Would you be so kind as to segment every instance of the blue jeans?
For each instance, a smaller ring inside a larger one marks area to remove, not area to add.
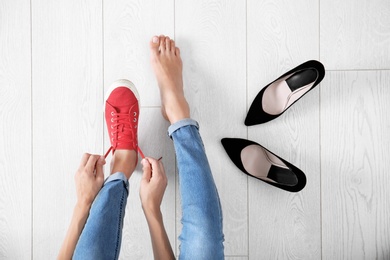
[[[222,212],[218,194],[200,135],[197,122],[191,119],[184,119],[170,126],[167,133],[173,140],[177,159],[182,208],[182,232],[179,238],[181,242],[180,247],[180,259],[211,259],[215,260],[224,258],[224,237],[222,229]],[[128,182],[123,173],[115,173],[108,178],[95,200],[91,208],[90,213],[75,250],[73,259],[117,259],[120,251],[123,223],[128,192]]]

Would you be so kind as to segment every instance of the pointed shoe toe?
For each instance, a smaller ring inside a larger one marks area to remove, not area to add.
[[[278,116],[268,114],[263,110],[262,101],[264,93],[264,92],[266,88],[263,88],[256,97],[252,103],[252,104],[248,112],[244,122],[246,126],[251,126],[259,124],[262,124],[272,120]]]
[[[313,89],[321,82],[325,75],[325,68],[319,61],[311,60],[302,64],[287,72],[269,84],[261,90],[255,98],[250,107],[244,125],[251,126],[268,122],[280,116],[296,102],[311,90]]]
[[[244,173],[252,177],[284,190],[292,192],[297,192],[303,189],[306,184],[306,176],[301,170],[285,160],[271,152],[259,144],[250,140],[235,138],[224,138],[220,141],[228,155],[235,165]]]

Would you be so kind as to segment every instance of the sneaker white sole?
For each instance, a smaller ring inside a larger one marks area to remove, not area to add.
[[[121,79],[113,82],[110,86],[108,90],[105,94],[105,102],[106,102],[113,90],[117,88],[118,87],[126,87],[131,90],[134,94],[138,102],[138,106],[140,107],[140,100],[139,95],[137,89],[134,84],[130,81],[126,79]],[[103,109],[105,112],[105,105],[104,103]]]

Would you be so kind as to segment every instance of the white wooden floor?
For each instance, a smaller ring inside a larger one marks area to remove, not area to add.
[[[65,234],[76,198],[73,177],[83,152],[102,153],[109,147],[103,116],[103,93],[110,83],[118,78],[127,78],[134,82],[141,94],[140,145],[148,156],[162,157],[170,178],[162,209],[168,234],[177,253],[179,244],[176,239],[180,232],[180,201],[176,177],[172,142],[166,137],[167,124],[160,116],[159,92],[149,64],[148,40],[155,34],[166,34],[173,37],[182,51],[186,93],[191,106],[193,118],[199,121],[203,138],[219,191],[224,212],[225,252],[228,259],[390,259],[390,9],[389,0],[297,0],[293,1],[257,0],[163,0],[0,0],[0,259],[54,259]],[[245,127],[243,123],[248,107],[261,88],[284,72],[309,59],[318,59],[326,66],[326,76],[322,83],[277,120],[259,126]],[[222,137],[242,137],[258,142],[302,169],[307,175],[308,183],[304,190],[296,194],[285,192],[245,176],[230,161],[219,142]],[[139,200],[138,192],[141,173],[139,168],[132,178],[125,220],[121,259],[152,259],[151,243]]]

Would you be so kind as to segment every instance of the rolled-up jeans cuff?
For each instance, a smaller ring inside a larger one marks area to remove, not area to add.
[[[128,180],[124,174],[125,173],[119,172],[115,172],[117,173],[112,174],[107,178],[106,179],[104,183],[104,185],[105,185],[110,182],[118,180],[122,180],[123,181],[125,185],[127,190],[128,190],[129,183]]]
[[[169,126],[168,131],[168,135],[171,139],[172,134],[177,130],[185,126],[192,125],[196,126],[199,130],[199,126],[198,122],[190,118],[188,118],[180,120],[173,124]]]

